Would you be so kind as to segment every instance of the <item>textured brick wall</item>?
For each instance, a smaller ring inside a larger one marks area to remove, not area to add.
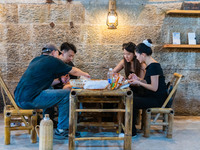
[[[197,43],[200,44],[200,16],[183,16],[179,15],[171,16],[166,16],[165,11],[172,9],[181,9],[182,0],[117,0],[117,10],[119,18],[119,25],[117,30],[108,30],[106,24],[105,25],[108,7],[108,0],[73,0],[70,4],[65,0],[54,0],[54,4],[46,4],[44,0],[0,0],[0,66],[2,70],[2,74],[12,93],[31,59],[40,54],[42,48],[45,44],[50,42],[55,43],[58,47],[63,42],[67,41],[75,44],[78,50],[77,54],[74,61],[76,66],[90,73],[93,78],[105,78],[109,67],[113,67],[119,62],[122,57],[121,45],[125,42],[131,41],[137,44],[150,37],[154,43],[154,56],[161,64],[165,72],[167,81],[169,80],[173,72],[179,72],[186,76],[182,81],[179,87],[175,103],[175,109],[177,114],[188,115],[200,115],[200,111],[199,107],[200,103],[200,81],[199,77],[200,59],[200,55],[199,50],[187,49],[162,49],[163,44],[172,42],[172,32],[181,32],[181,43],[187,43],[187,32],[195,32],[197,36]],[[51,21],[55,24],[54,29],[50,25]],[[70,28],[70,22],[73,22],[74,28]],[[2,110],[2,100],[0,103]]]

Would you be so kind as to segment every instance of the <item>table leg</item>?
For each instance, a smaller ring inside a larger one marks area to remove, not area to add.
[[[118,119],[118,131],[116,132],[121,133],[121,129],[122,129],[122,122],[124,121],[122,119],[124,118],[122,117],[123,113],[120,112],[118,112],[118,114],[117,114],[117,119]],[[121,100],[120,103],[118,104],[118,109],[123,109],[123,101]],[[122,99],[122,98],[121,98]]]
[[[126,99],[125,103],[126,101],[125,110],[126,110],[125,115],[125,129],[124,144],[124,149],[127,150],[131,150],[132,138],[132,118],[133,104],[133,100],[132,91],[130,95],[130,93],[127,93]]]
[[[77,99],[76,95],[72,95],[71,93],[70,103],[70,107],[69,114],[70,117],[68,118],[70,119],[69,122],[69,148],[70,150],[74,150],[75,148],[75,135],[76,125],[75,127],[76,123],[76,118],[77,120],[76,113],[76,103]]]

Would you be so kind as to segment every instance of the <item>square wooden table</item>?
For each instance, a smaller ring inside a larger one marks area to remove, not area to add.
[[[90,140],[123,140],[124,142],[124,149],[127,150],[131,150],[132,136],[132,121],[133,101],[133,95],[131,90],[127,89],[107,90],[98,90],[78,89],[73,89],[71,92],[70,97],[70,101],[69,122],[69,148],[70,150],[74,150],[75,148],[75,141]],[[118,117],[118,125],[119,133],[121,132],[121,128],[123,129],[124,133],[124,137],[82,137],[76,138],[75,135],[77,127],[77,123],[78,113],[81,113],[79,112],[89,113],[93,112],[97,113],[108,112],[116,112],[119,114]],[[123,105],[118,105],[118,108],[110,109],[82,109],[78,108],[78,103],[86,101],[88,102],[86,103],[94,103],[94,101],[104,103],[112,103],[118,101],[121,103],[119,104],[124,104],[124,108]],[[123,124],[122,117],[119,116],[123,114],[124,114],[125,122],[125,124]],[[114,99],[112,98],[115,97]]]

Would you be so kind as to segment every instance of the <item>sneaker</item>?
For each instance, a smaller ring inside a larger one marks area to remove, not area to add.
[[[120,137],[124,137],[124,133],[120,133],[119,136]]]
[[[133,135],[132,134],[132,138],[138,137],[137,136],[137,134]]]
[[[76,132],[75,135],[75,137],[79,138],[80,136],[81,138],[81,134],[78,132]]]
[[[119,134],[119,137],[124,137],[125,136],[124,132],[123,132]],[[137,137],[137,133],[132,133],[132,137]]]
[[[54,134],[55,136],[54,135],[55,139],[66,139],[68,137],[69,131],[70,130],[66,129],[65,130],[61,132],[57,129],[56,129]],[[75,133],[75,137],[78,137],[76,138],[81,137],[80,133],[78,132],[77,132]]]
[[[66,139],[68,137],[68,133],[69,133],[68,129],[65,129],[65,130],[61,132],[57,129],[56,128],[54,135],[56,136],[53,136],[57,139]]]
[[[137,137],[137,132],[135,131],[136,132],[132,131],[132,137]]]

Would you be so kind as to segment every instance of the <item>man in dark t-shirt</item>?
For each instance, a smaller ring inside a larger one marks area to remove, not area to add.
[[[73,65],[72,61],[77,51],[76,48],[73,44],[66,42],[65,42],[61,44],[60,49],[59,58],[63,60],[64,62],[70,66],[74,67],[74,63]],[[71,90],[72,87],[69,82],[69,79],[77,79],[77,76],[69,75],[67,73],[67,77],[66,75],[54,80],[54,84],[56,84],[52,87],[55,89],[62,89]],[[53,121],[54,123],[54,128],[58,127],[57,126],[57,122],[58,108],[57,106],[49,108],[48,107],[47,112],[48,112],[50,117]]]
[[[70,65],[65,64],[62,60],[57,58],[59,51],[55,46],[51,44],[47,44],[42,50],[42,55],[35,58],[31,61],[27,69],[21,78],[14,92],[16,104],[20,107],[24,109],[43,109],[45,115],[45,109],[58,105],[59,109],[58,124],[55,135],[60,138],[65,138],[68,136],[69,118],[69,91],[61,89],[55,90],[50,88],[54,79],[58,78],[68,73],[77,76],[82,76],[90,77],[89,73],[84,72],[77,68],[69,66]]]

